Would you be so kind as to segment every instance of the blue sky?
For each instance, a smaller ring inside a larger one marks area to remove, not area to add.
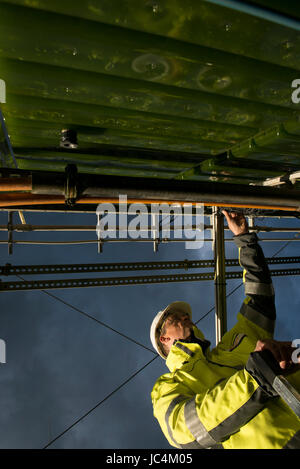
[[[40,291],[1,293],[0,298],[0,338],[6,341],[7,363],[1,365],[0,380],[0,414],[1,448],[41,448],[67,428],[152,359],[155,355]],[[153,416],[150,394],[155,381],[160,375],[168,371],[163,360],[157,358],[139,374],[53,444],[52,448],[170,448]],[[155,313],[174,300],[184,300],[191,304],[195,322],[214,305],[214,283],[200,282],[55,290],[49,292],[150,348],[149,329]],[[183,243],[163,244],[155,254],[151,243],[105,243],[103,253],[98,255],[96,245],[42,246],[15,245],[13,256],[7,256],[7,245],[0,245],[1,264],[8,262],[14,265],[31,264],[123,262],[161,260],[212,259],[211,243],[207,242],[200,250],[186,250]],[[299,337],[299,310],[298,277],[273,277],[278,317],[275,336],[278,340],[291,340]],[[33,224],[96,224],[96,215],[25,213],[26,221]],[[227,298],[228,326],[232,326],[244,297],[242,286],[235,293]],[[213,346],[215,344],[214,311],[198,324]],[[30,233],[13,235],[15,239],[62,239],[63,234]],[[300,227],[299,219],[264,219],[261,223]],[[261,243],[266,257],[270,257],[285,243],[281,242]],[[278,256],[300,255],[300,242],[292,242]],[[226,242],[226,258],[237,257],[238,251],[233,242]],[[76,233],[68,239],[96,239],[96,233]],[[240,284],[241,280],[227,280],[227,294]],[[0,224],[7,223],[7,212],[0,212]],[[7,239],[7,233],[1,232],[0,239]],[[18,215],[14,214],[15,223],[19,223]],[[269,237],[282,235],[261,234]],[[277,269],[283,266],[270,266]]]

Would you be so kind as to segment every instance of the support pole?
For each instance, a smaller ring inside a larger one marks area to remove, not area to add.
[[[226,288],[225,257],[224,228],[224,218],[222,214],[218,213],[218,209],[214,206],[213,218],[214,244],[215,274],[214,278],[215,284],[215,321],[216,341],[216,345],[220,342],[227,329],[227,319],[226,296]]]
[[[7,226],[8,236],[8,254],[11,255],[12,255],[13,251],[13,213],[14,213],[13,211],[9,211],[8,214],[8,222]]]

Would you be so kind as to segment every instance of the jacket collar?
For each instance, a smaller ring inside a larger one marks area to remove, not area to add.
[[[205,339],[201,331],[194,325],[192,334],[191,339],[187,341],[181,340],[176,341],[172,346],[170,351],[166,360],[166,364],[170,371],[172,372],[181,367],[183,363],[188,361],[196,355],[200,358],[200,356],[205,357],[205,354],[211,343]]]

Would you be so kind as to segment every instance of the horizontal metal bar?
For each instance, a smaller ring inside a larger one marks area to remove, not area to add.
[[[197,281],[214,280],[214,272],[210,273],[182,274],[175,274],[156,276],[115,277],[105,278],[86,279],[46,280],[12,282],[0,282],[0,291],[17,291],[29,290],[79,288],[109,286],[120,286],[165,283],[180,282]],[[277,270],[273,270],[269,273],[273,276],[300,275],[300,269],[281,269]],[[243,274],[242,272],[226,272],[226,279],[235,279],[242,278]]]
[[[49,231],[72,232],[96,232],[96,224],[87,226],[79,225],[63,225],[59,226],[43,225],[18,224],[12,226],[12,231],[21,232],[35,231],[42,232]],[[172,231],[176,229],[194,229],[192,230],[200,229],[195,225],[175,226],[167,226],[166,224],[162,224],[158,229],[169,229]],[[104,229],[105,233],[124,231],[131,232],[136,232],[136,230],[123,226],[125,227],[117,227],[114,229]],[[142,232],[149,232],[152,230],[148,228],[142,228],[137,231]],[[7,231],[7,225],[0,225],[0,231]],[[211,225],[207,225],[202,229],[211,229]],[[300,228],[293,231],[300,231]]]
[[[0,275],[15,275],[19,274],[26,275],[33,275],[73,273],[109,272],[123,271],[124,272],[142,270],[174,270],[183,269],[185,270],[199,268],[215,268],[215,260],[185,260],[170,261],[119,263],[107,263],[85,264],[63,264],[41,265],[13,265],[7,264],[4,266],[0,266]],[[300,263],[300,256],[289,256],[291,257],[266,258],[267,264],[281,264]],[[232,267],[239,266],[238,259],[226,259],[225,262],[226,267]]]
[[[16,224],[11,227],[12,231],[20,232],[37,231],[42,232],[46,231],[77,232],[96,232],[96,225],[42,225],[20,224]],[[275,227],[261,226],[255,225],[248,231],[263,232],[300,232],[300,227]],[[106,229],[105,232],[119,231],[123,231],[125,230],[129,232],[136,230],[125,227],[116,227],[114,230],[110,229]],[[176,226],[176,229],[192,229],[194,230],[198,228],[196,225],[187,225],[185,226]],[[171,226],[162,225],[161,228],[169,229],[173,231],[175,228],[172,224]],[[7,225],[0,225],[0,231],[7,231]],[[205,230],[211,230],[213,225],[204,225],[203,228]],[[145,232],[150,231],[147,227],[146,229],[141,229],[138,231]],[[229,229],[226,225],[223,229],[229,231]]]
[[[11,207],[0,207],[0,212],[6,212],[13,211],[22,210],[22,212],[41,213],[70,213],[91,214],[96,215],[95,205],[89,204],[83,204],[70,208],[66,209],[66,205],[62,204],[63,205],[48,205],[42,208],[41,206],[37,206]],[[262,218],[274,219],[272,218],[281,219],[295,219],[295,214],[299,217],[299,212],[294,212],[281,210],[279,211],[274,211],[273,210],[274,214],[266,214],[262,211],[254,216],[252,214],[251,216],[257,219]],[[204,206],[204,216],[211,216],[211,206]],[[119,211],[116,207],[116,210],[112,212],[108,211],[107,213],[113,213],[119,215]],[[196,208],[192,207],[192,214],[195,214],[195,209]],[[161,215],[167,214],[170,212],[163,212],[162,210]],[[122,214],[128,213],[125,210]],[[245,215],[247,219],[249,216]]]
[[[182,239],[168,239],[170,238],[156,239],[105,239],[101,238],[100,240],[92,240],[58,241],[39,241],[29,240],[19,241],[13,240],[11,244],[46,245],[62,245],[85,244],[98,244],[99,242],[104,243],[119,242],[117,243],[136,242],[141,242],[139,243],[148,242],[152,243],[156,240],[159,244],[163,244],[171,242],[190,242],[196,240],[186,238]],[[300,241],[300,237],[298,238],[260,238],[258,242],[277,242],[286,241],[293,242]],[[209,242],[213,242],[212,238],[207,238],[197,241]],[[224,240],[226,242],[231,242],[233,241],[232,237]],[[0,245],[9,243],[4,240],[0,241]]]

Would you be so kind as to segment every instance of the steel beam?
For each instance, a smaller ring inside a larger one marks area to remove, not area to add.
[[[0,281],[0,291],[12,291],[52,289],[80,288],[89,287],[118,286],[152,284],[178,282],[184,282],[214,280],[215,276],[213,272],[211,273],[181,274],[175,274],[152,276],[116,277],[102,278],[52,280],[44,280],[12,282],[4,282]],[[279,269],[270,271],[272,277],[273,276],[300,275],[300,269]],[[243,272],[226,272],[226,279],[237,279],[242,278]]]
[[[198,268],[215,268],[215,260],[210,259],[206,260],[186,260],[140,262],[122,263],[106,263],[84,264],[63,264],[41,265],[15,265],[7,264],[0,267],[0,275],[35,275],[84,273],[101,272],[123,272],[138,271],[161,270],[177,270],[182,269],[186,270]],[[295,256],[285,257],[266,258],[266,262],[270,265],[279,264],[291,264],[300,263],[300,257]],[[225,259],[225,267],[239,267],[238,259]]]

